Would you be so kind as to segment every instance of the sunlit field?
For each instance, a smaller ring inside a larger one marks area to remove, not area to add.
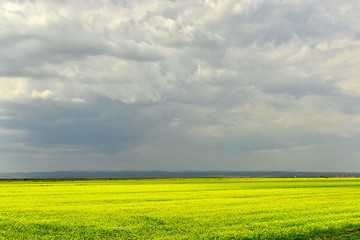
[[[343,239],[360,239],[358,231],[360,224],[360,179],[341,178],[337,179],[235,179],[170,179],[102,180],[84,180],[0,181],[0,239]]]

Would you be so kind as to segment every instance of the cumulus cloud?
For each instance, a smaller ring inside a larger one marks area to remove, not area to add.
[[[360,133],[359,82],[359,56],[360,4],[356,1],[262,1],[209,0],[191,1],[105,0],[91,1],[40,1],[5,1],[0,8],[0,97],[1,167],[4,171],[31,170],[112,169],[207,170],[211,169],[254,170],[353,170],[358,151],[354,146]],[[342,153],[352,151],[342,163],[338,154],[328,154],[337,148]]]

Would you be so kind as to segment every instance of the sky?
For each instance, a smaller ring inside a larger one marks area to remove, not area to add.
[[[203,170],[266,171],[270,170],[293,171],[360,171],[360,1],[356,0],[291,0],[85,0],[69,1],[5,0],[0,3],[0,172],[119,170],[162,170],[166,171]]]

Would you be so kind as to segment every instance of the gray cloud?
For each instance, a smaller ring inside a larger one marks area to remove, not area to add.
[[[255,1],[147,1],[100,1],[5,1],[0,8],[0,144],[0,164],[4,171],[127,169],[192,170],[226,169],[237,170],[336,170],[353,171],[358,151],[355,146],[360,133],[360,118],[357,103],[360,96],[359,65],[360,44],[359,3],[355,1]],[[340,153],[352,152],[341,163],[339,154],[330,154],[335,148]]]
[[[66,104],[57,101],[41,100],[34,100],[24,103],[9,103],[3,105],[5,111],[2,112],[8,117],[0,120],[2,128],[9,131],[13,130],[25,132],[21,142],[27,145],[39,147],[75,145],[80,145],[91,146],[99,151],[104,151],[109,153],[118,151],[130,146],[141,137],[142,134],[146,134],[156,123],[149,118],[144,120],[138,112],[141,106],[131,105],[120,103],[106,99],[97,98],[93,103],[71,102]],[[10,141],[15,141],[18,139],[13,139]]]

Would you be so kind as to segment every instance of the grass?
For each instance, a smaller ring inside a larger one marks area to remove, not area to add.
[[[323,179],[306,178],[282,179],[227,179],[154,179],[132,180],[56,180],[0,181],[0,239],[360,239],[360,179],[353,178]]]

